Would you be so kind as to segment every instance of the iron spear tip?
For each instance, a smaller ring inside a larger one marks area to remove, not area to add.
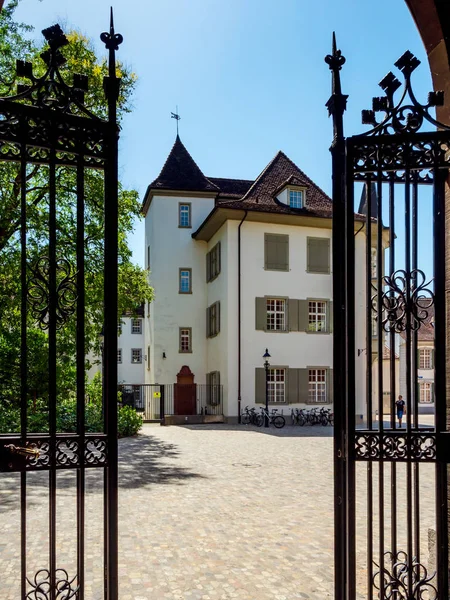
[[[337,50],[336,39],[335,31],[333,31],[332,36],[332,54],[335,54]]]
[[[114,21],[113,12],[113,8],[111,5],[110,10],[110,31],[113,32],[114,30]]]

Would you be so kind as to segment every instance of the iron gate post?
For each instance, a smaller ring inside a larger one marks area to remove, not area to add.
[[[160,425],[163,426],[165,425],[165,386],[164,384],[160,386]]]

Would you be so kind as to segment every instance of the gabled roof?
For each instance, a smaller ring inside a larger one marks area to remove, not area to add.
[[[248,180],[224,178],[207,177],[214,184],[221,190],[218,197],[219,202],[226,199],[240,199],[245,195],[254,182],[254,180]]]
[[[169,155],[158,177],[149,185],[149,189],[177,190],[186,191],[219,192],[218,186],[213,183],[204,175],[191,156],[177,135],[175,142]]]
[[[281,150],[262,172],[240,200],[219,205],[231,208],[240,208],[244,210],[251,210],[292,214],[302,214],[307,215],[311,213],[322,216],[331,217],[332,203],[331,199],[290,160]],[[305,209],[292,209],[276,200],[276,194],[284,187],[289,184],[308,187]]]

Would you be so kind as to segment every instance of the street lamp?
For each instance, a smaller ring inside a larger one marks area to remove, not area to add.
[[[266,385],[265,394],[265,406],[266,410],[265,417],[265,427],[268,428],[269,426],[269,415],[268,411],[269,393],[269,384],[268,386],[269,379],[269,370],[270,364],[268,360],[271,356],[266,348],[265,354],[263,355],[265,372],[265,381]]]
[[[104,414],[104,359],[104,332],[103,326],[98,336],[99,346],[101,354],[101,382],[102,386],[101,407],[101,412],[102,420],[103,422]]]

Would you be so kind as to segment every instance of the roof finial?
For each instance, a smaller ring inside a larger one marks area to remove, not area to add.
[[[175,113],[171,112],[171,118],[175,119],[176,120],[177,132],[177,138],[179,135],[179,122],[181,118],[178,113],[178,106],[176,106],[176,111]]]
[[[340,76],[340,71],[346,60],[341,51],[337,49],[336,36],[333,30],[332,39],[332,54],[325,56],[325,61],[329,66],[329,68],[332,72],[332,94],[326,105],[329,111],[329,115],[333,115],[334,127],[334,141],[343,136],[343,124],[342,117],[346,107],[347,95],[342,94]]]
[[[110,10],[110,32],[112,36],[114,33],[114,23],[113,12],[113,8],[111,5]]]

